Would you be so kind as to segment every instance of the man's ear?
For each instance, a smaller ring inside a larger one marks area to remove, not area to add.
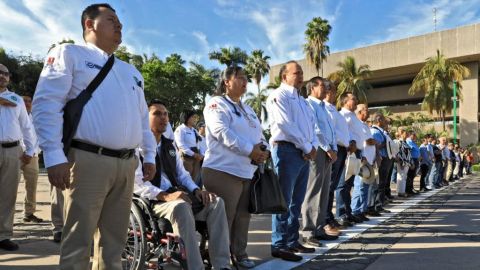
[[[93,30],[94,26],[94,20],[92,19],[86,19],[84,23],[85,29],[86,31],[91,30]]]

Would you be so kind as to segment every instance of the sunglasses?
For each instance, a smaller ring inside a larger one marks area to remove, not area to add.
[[[10,75],[10,73],[9,72],[1,71],[0,70],[0,75],[5,75],[3,76],[9,77]]]

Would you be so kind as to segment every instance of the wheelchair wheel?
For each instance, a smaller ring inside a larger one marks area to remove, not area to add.
[[[125,248],[122,254],[122,264],[123,270],[145,270],[145,256],[147,249],[146,229],[143,218],[141,212],[135,204],[132,204],[131,209],[130,217],[129,221],[128,236]]]

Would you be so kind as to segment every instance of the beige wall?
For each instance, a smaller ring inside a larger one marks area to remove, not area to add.
[[[470,70],[471,74],[469,78],[463,81],[462,86],[463,86],[462,93],[463,97],[463,101],[460,101],[459,108],[459,120],[460,128],[459,133],[462,145],[467,145],[471,143],[478,143],[479,133],[478,129],[479,95],[479,83],[478,78],[479,66],[478,62],[473,62],[465,64]]]

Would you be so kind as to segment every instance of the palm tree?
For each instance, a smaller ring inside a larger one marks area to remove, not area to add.
[[[329,40],[329,36],[331,29],[331,27],[328,22],[320,17],[314,17],[307,25],[307,29],[305,32],[306,43],[304,45],[304,51],[306,55],[306,58],[309,63],[314,65],[317,71],[317,75],[320,75],[320,70],[323,77],[323,67],[322,63],[327,57],[330,52],[329,47],[325,43]]]
[[[269,73],[270,67],[267,61],[271,58],[268,56],[264,56],[262,50],[253,50],[251,54],[247,59],[245,70],[248,76],[253,79],[257,86],[258,91],[257,96],[253,95],[246,95],[252,97],[256,100],[251,102],[251,98],[247,100],[248,104],[253,108],[260,120],[262,109],[266,100],[266,94],[264,99],[263,95],[264,95],[260,88],[260,83],[262,78]],[[267,110],[263,110],[265,118],[266,120],[268,117],[266,111]]]
[[[199,93],[201,94],[201,108],[205,107],[207,95],[212,95],[215,89],[216,83],[220,77],[220,70],[216,68],[210,69],[205,68],[204,66],[198,63],[191,61],[190,63],[189,74],[195,82]]]
[[[461,90],[461,81],[470,75],[470,72],[468,68],[455,61],[447,59],[438,49],[436,56],[427,58],[426,63],[415,77],[409,90],[409,94],[413,95],[418,92],[424,92],[425,96],[422,105],[422,109],[427,110],[431,115],[435,111],[441,118],[443,125],[443,129],[445,132],[445,116],[447,111],[451,111],[453,106],[452,98],[453,96],[453,82],[456,81],[458,86],[457,94],[460,100],[462,99]]]
[[[232,65],[242,65],[246,64],[246,63],[248,56],[246,52],[237,47],[232,48],[220,48],[220,51],[213,51],[209,53],[209,59],[212,60],[217,60],[220,64],[224,64],[228,67]]]
[[[339,98],[344,92],[350,92],[354,94],[358,99],[360,103],[367,103],[366,91],[373,87],[365,80],[371,75],[371,71],[369,69],[369,65],[361,65],[357,68],[354,57],[347,56],[345,60],[337,64],[341,69],[328,75],[328,79],[334,81],[337,85],[337,107],[341,106]]]
[[[259,91],[257,95],[251,92],[247,92],[246,95],[246,99],[245,103],[249,105],[255,112],[259,120],[261,119],[262,112],[265,120],[268,119],[268,116],[266,108],[266,101],[268,97],[267,93],[268,89],[263,89]]]

